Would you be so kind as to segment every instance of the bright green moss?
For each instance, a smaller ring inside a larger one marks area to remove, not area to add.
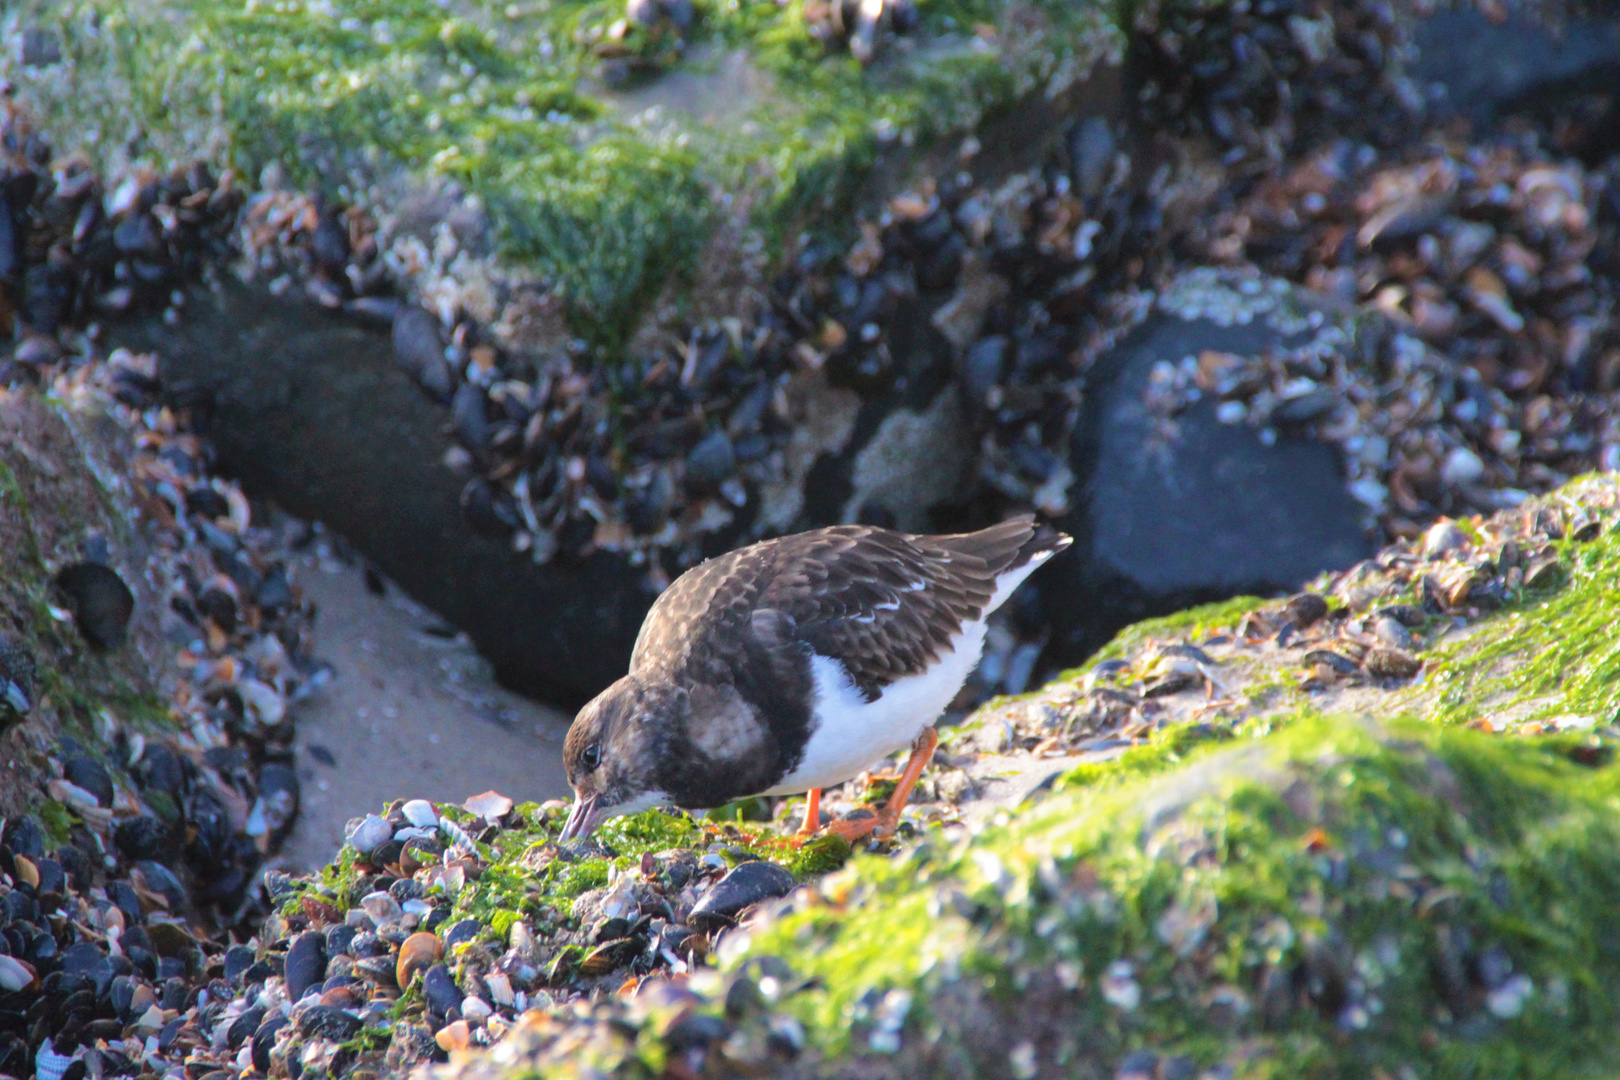
[[[1240,596],[1199,606],[1165,616],[1144,620],[1122,630],[1079,671],[1064,674],[1059,678],[1070,678],[1102,661],[1125,658],[1151,639],[1168,640],[1172,637],[1196,642],[1216,632],[1233,630],[1244,615],[1275,601],[1253,596]]]
[[[1425,693],[1435,696],[1434,717],[1444,721],[1470,721],[1489,714],[1510,715],[1517,721],[1572,715],[1591,718],[1600,725],[1620,722],[1620,641],[1614,630],[1620,622],[1620,534],[1609,530],[1586,544],[1567,539],[1555,545],[1563,578],[1548,590],[1522,590],[1504,610],[1456,643],[1437,648],[1426,661]]]
[[[1620,778],[1613,769],[1572,765],[1562,746],[1406,722],[1384,727],[1352,719],[1301,717],[1283,732],[1216,750],[1192,751],[1178,768],[1101,791],[1069,788],[1007,825],[955,846],[934,842],[898,860],[859,859],[829,890],[844,901],[793,914],[754,939],[750,952],[781,954],[820,985],[790,1001],[826,1052],[839,1052],[871,1015],[862,995],[897,988],[919,991],[906,1035],[947,1048],[972,1025],[928,1010],[927,1003],[947,983],[968,984],[979,1007],[1017,1014],[1023,985],[1054,993],[1034,972],[1065,972],[1076,988],[1063,1008],[1074,1047],[1092,1061],[1116,1061],[1135,1046],[1186,1055],[1203,1065],[1243,1059],[1254,1076],[1361,1076],[1410,1068],[1419,1076],[1568,1076],[1600,1073],[1620,1065],[1607,1032],[1620,1017],[1620,914],[1607,899],[1620,884]],[[1495,991],[1464,981],[1462,998],[1448,998],[1439,969],[1497,964]],[[1359,988],[1327,1002],[1296,990],[1324,972]],[[1239,1008],[1212,1009],[1216,989]],[[1134,995],[1117,976],[1126,962]],[[1285,988],[1268,1002],[1268,984]]]
[[[23,87],[41,86],[58,135],[116,158],[210,156],[256,175],[276,162],[298,183],[353,197],[396,169],[457,182],[492,211],[504,255],[539,269],[563,288],[579,331],[602,348],[614,349],[634,328],[651,298],[689,274],[719,215],[741,207],[774,249],[802,228],[848,206],[883,153],[965,131],[1021,97],[1072,81],[1120,45],[1106,5],[1094,0],[921,0],[918,43],[865,70],[846,54],[826,55],[802,18],[802,0],[699,0],[684,60],[667,39],[631,32],[628,49],[701,79],[732,53],[742,53],[762,90],[757,102],[699,101],[732,110],[707,121],[672,99],[654,116],[637,116],[666,76],[647,75],[629,96],[604,89],[596,42],[624,8],[611,0],[152,0],[77,0],[67,5],[34,0],[26,7],[61,31],[67,60],[56,72],[31,72]]]

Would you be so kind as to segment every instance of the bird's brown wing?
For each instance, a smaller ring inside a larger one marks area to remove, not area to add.
[[[988,561],[983,554],[951,547],[952,537],[917,537],[869,527],[845,526],[785,539],[780,567],[761,592],[752,619],[755,630],[806,643],[814,653],[839,659],[867,700],[875,699],[890,682],[922,672],[947,651],[964,623],[980,618],[995,592],[997,575],[1007,560]],[[1025,522],[1021,530],[1026,536],[1033,528]]]
[[[632,656],[632,671],[656,667],[715,682],[731,682],[748,666],[756,678],[786,676],[805,650],[840,660],[861,692],[871,700],[896,679],[921,673],[946,650],[965,622],[980,618],[996,591],[997,576],[1050,546],[1028,515],[974,533],[945,536],[914,536],[868,526],[836,526],[763,542],[708,561],[678,578],[659,599],[643,625]]]

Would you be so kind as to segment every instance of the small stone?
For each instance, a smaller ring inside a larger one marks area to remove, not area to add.
[[[56,586],[70,601],[75,623],[82,635],[94,646],[101,649],[113,649],[122,644],[135,606],[134,595],[115,570],[100,563],[78,562],[65,567],[54,579]]]
[[[693,908],[690,918],[691,924],[701,930],[713,930],[734,924],[736,918],[745,908],[762,901],[787,895],[796,884],[793,874],[785,868],[765,861],[754,860],[741,864],[727,873],[709,889]]]
[[[688,484],[701,490],[712,489],[731,476],[735,469],[735,456],[733,446],[725,431],[717,429],[700,441],[686,457],[686,477]]]
[[[444,1026],[435,1034],[434,1039],[438,1046],[447,1053],[456,1050],[465,1050],[471,1041],[471,1034],[469,1026],[465,1020],[458,1020]]]
[[[349,1040],[362,1029],[363,1023],[360,1018],[344,1010],[326,1005],[313,1005],[304,1012],[298,1021],[299,1029],[306,1037],[327,1039],[340,1043]]]
[[[7,708],[19,716],[31,711],[36,673],[35,663],[30,652],[19,643],[0,631],[0,718],[4,718]]]
[[[397,901],[389,893],[379,891],[369,894],[361,900],[361,907],[379,928],[398,922],[403,913]]]
[[[1326,616],[1328,609],[1327,601],[1319,594],[1311,593],[1301,593],[1292,598],[1284,605],[1283,615],[1298,628],[1307,628]]]
[[[1442,520],[1430,527],[1424,535],[1421,550],[1425,558],[1437,559],[1451,552],[1464,549],[1469,543],[1467,535],[1452,521]]]
[[[284,977],[289,999],[297,1003],[311,988],[318,988],[324,979],[327,960],[324,934],[317,931],[307,931],[294,937],[285,958]]]
[[[1404,680],[1413,677],[1421,667],[1421,661],[1404,651],[1396,648],[1375,647],[1368,651],[1363,661],[1363,665],[1368,673],[1380,678]]]
[[[423,977],[423,996],[432,1012],[440,1016],[448,1016],[452,1010],[459,1010],[463,1001],[463,994],[456,984],[447,967],[441,963],[428,969]]]
[[[475,919],[464,919],[457,922],[444,937],[444,945],[448,950],[458,944],[476,940],[483,926]]]
[[[1450,452],[1441,468],[1441,477],[1447,483],[1454,486],[1468,484],[1478,480],[1484,475],[1485,469],[1483,461],[1472,451],[1465,447],[1457,447]]]
[[[0,954],[0,990],[16,993],[33,986],[37,975],[27,964],[8,955]]]
[[[1418,643],[1415,637],[1400,621],[1388,614],[1378,615],[1374,622],[1373,633],[1384,644],[1394,649],[1410,651],[1417,647]]]
[[[93,795],[97,803],[104,808],[112,806],[115,792],[111,776],[101,762],[80,751],[69,754],[64,761],[64,777],[71,783]]]

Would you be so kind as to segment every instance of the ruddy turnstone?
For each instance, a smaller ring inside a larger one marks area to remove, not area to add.
[[[869,526],[835,526],[762,542],[707,561],[683,574],[663,593],[646,617],[634,647],[629,672],[580,710],[565,741],[565,766],[576,797],[561,838],[587,836],[603,819],[659,806],[708,809],[746,796],[809,793],[803,834],[818,829],[820,788],[843,782],[908,744],[913,751],[889,803],[871,818],[836,822],[828,828],[853,841],[873,831],[890,832],[938,741],[932,723],[958,692],[983,652],[987,617],[1042,563],[1068,546],[1071,540],[1024,515],[974,533],[921,537]]]

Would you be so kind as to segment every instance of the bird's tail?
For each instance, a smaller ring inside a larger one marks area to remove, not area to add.
[[[1042,523],[1037,523],[1033,515],[1025,513],[976,532],[929,538],[952,551],[982,559],[997,577],[1038,564],[1070,546],[1073,538]]]

